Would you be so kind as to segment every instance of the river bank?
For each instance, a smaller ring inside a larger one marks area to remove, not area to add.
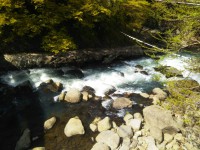
[[[89,49],[83,50],[71,51],[61,54],[56,55],[50,54],[25,53],[19,54],[3,54],[5,55],[0,57],[2,57],[0,61],[0,71],[23,69],[34,68],[50,67],[53,68],[60,67],[66,65],[71,65],[82,66],[87,63],[100,63],[107,64],[113,62],[114,60],[135,58],[139,57],[144,56],[144,51],[141,47],[137,46],[129,46],[131,47],[126,47],[111,49]]]

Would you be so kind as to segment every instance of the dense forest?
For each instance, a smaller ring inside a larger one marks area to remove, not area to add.
[[[121,32],[123,32],[138,37],[143,40],[153,39],[162,44],[162,47],[168,50],[179,50],[182,48],[197,44],[199,44],[200,26],[200,8],[198,0],[190,2],[191,1],[177,2],[170,0],[157,1],[155,0],[76,0],[0,0],[0,37],[1,41],[0,45],[1,49],[1,53],[30,52],[42,52],[46,51],[55,53],[64,52],[68,50],[87,48],[118,47],[133,44],[133,41],[124,36]]]

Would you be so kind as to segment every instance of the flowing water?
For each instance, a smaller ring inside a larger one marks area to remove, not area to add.
[[[154,70],[154,67],[161,65],[172,66],[182,71],[183,77],[187,77],[195,80],[200,83],[200,73],[196,73],[189,71],[188,67],[189,67],[188,61],[191,59],[191,55],[184,54],[184,55],[169,56],[159,61],[154,60],[150,58],[145,57],[137,59],[117,62],[110,65],[90,65],[80,68],[84,75],[84,77],[80,78],[65,73],[70,70],[75,68],[74,67],[68,66],[54,69],[50,68],[31,69],[27,70],[19,71],[12,71],[8,72],[0,77],[1,82],[9,85],[14,87],[25,81],[29,80],[36,91],[40,84],[48,79],[52,79],[57,82],[61,82],[64,86],[63,91],[67,91],[71,88],[76,88],[80,90],[85,86],[89,86],[95,89],[97,96],[104,96],[105,91],[114,87],[116,88],[115,95],[119,94],[123,94],[124,92],[135,93],[140,93],[142,92],[151,93],[152,89],[156,87],[162,87],[164,82],[168,80],[180,79],[175,77],[174,78],[166,79],[164,75]],[[38,140],[31,146],[44,146],[48,149],[90,149],[93,142],[90,137],[95,135],[88,130],[90,129],[86,129],[88,134],[81,137],[77,136],[76,140],[73,138],[67,140],[63,133],[64,126],[69,118],[75,115],[81,116],[84,121],[83,121],[88,127],[90,122],[91,122],[95,115],[99,113],[96,109],[102,108],[100,105],[109,110],[110,106],[111,100],[108,100],[101,103],[93,103],[91,102],[87,104],[86,103],[76,104],[73,105],[60,102],[57,101],[57,97],[59,93],[54,94],[50,94],[40,95],[37,98],[38,102],[41,107],[43,117],[43,121],[51,116],[56,116],[59,118],[57,128],[56,127],[52,129],[44,135],[42,140]],[[114,112],[117,117],[123,117],[127,110],[128,109],[124,109]],[[135,71],[138,70],[135,65],[139,65],[143,66],[143,70],[149,74],[144,74]],[[107,111],[101,113],[105,115],[113,115],[113,112]],[[83,148],[77,147],[77,141],[81,141],[78,145],[85,145],[87,148]],[[87,115],[90,110],[94,115],[93,117]],[[38,131],[36,131],[34,136],[39,137]],[[133,100],[133,104],[137,105],[138,101]],[[115,96],[111,96],[111,98],[115,98]],[[83,143],[91,143],[87,145]],[[19,103],[17,100],[15,104]],[[20,125],[23,126],[28,126],[26,125]],[[147,104],[143,104],[144,106]]]

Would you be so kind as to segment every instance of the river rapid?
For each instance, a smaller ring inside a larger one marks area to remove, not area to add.
[[[35,91],[37,91],[40,84],[45,81],[51,79],[56,82],[60,82],[64,85],[62,92],[67,91],[72,88],[76,88],[80,90],[85,86],[89,86],[95,89],[95,95],[103,97],[108,90],[114,88],[116,89],[115,93],[105,100],[101,102],[99,107],[104,107],[106,110],[103,115],[114,117],[119,119],[125,115],[127,111],[134,111],[129,109],[122,109],[114,112],[109,110],[111,101],[113,99],[118,95],[125,93],[151,93],[152,89],[156,87],[161,87],[165,86],[165,81],[169,80],[182,79],[177,77],[173,77],[168,79],[162,74],[153,68],[162,65],[175,67],[182,72],[183,78],[190,78],[195,80],[200,83],[200,73],[191,72],[189,69],[189,62],[194,56],[187,54],[181,54],[179,55],[167,56],[158,61],[147,57],[144,57],[132,60],[125,60],[116,62],[109,65],[100,65],[90,64],[84,67],[80,68],[69,66],[58,68],[44,68],[32,69],[17,71],[10,71],[0,76],[0,81],[14,87],[28,80],[30,81]],[[90,122],[91,118],[87,118],[86,112],[82,111],[88,111],[85,105],[97,105],[95,104],[79,104],[82,106],[72,106],[71,104],[63,103],[58,101],[58,95],[61,93],[54,93],[54,94],[38,95],[37,99],[42,111],[42,119],[39,117],[41,120],[45,120],[52,116],[60,118],[57,124],[60,124],[58,128],[52,129],[52,131],[48,133],[41,138],[36,129],[31,137],[36,139],[31,146],[44,146],[50,149],[67,149],[82,149],[76,147],[76,143],[73,138],[67,141],[62,139],[64,138],[63,131],[64,126],[69,118],[78,115],[85,117],[86,122]],[[81,141],[83,146],[85,142],[90,143],[91,139],[89,137],[96,135],[89,132],[90,133],[82,137],[78,137],[77,141]],[[134,101],[133,99],[133,104],[136,106],[141,103],[143,108],[148,104],[144,102]],[[77,70],[78,68],[79,72],[74,74],[69,73],[70,70]],[[20,101],[15,100],[15,105],[20,105]],[[19,125],[24,127],[29,125],[23,123]],[[95,109],[90,113],[99,113]],[[22,122],[26,122],[21,115],[19,118],[21,117]],[[63,144],[66,146],[60,146],[59,143]],[[138,110],[138,107],[132,107],[134,108]],[[54,137],[57,141],[53,141]],[[93,144],[89,144],[88,148]],[[31,111],[37,111],[36,109]],[[60,138],[56,138],[59,136],[60,134]],[[41,140],[37,140],[38,137]]]

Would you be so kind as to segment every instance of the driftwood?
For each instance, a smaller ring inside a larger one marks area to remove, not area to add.
[[[170,3],[179,4],[187,5],[196,6],[200,6],[200,3],[196,2],[197,3],[193,2],[179,1],[170,1]],[[154,0],[157,2],[164,2],[169,3],[169,1],[163,0]]]
[[[138,42],[151,47],[158,50],[163,50],[163,49],[156,46],[143,41],[134,37],[127,34],[123,32],[121,32],[121,33],[130,38]]]

